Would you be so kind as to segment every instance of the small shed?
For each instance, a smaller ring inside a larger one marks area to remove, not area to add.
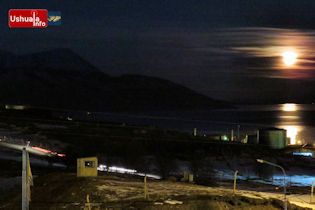
[[[78,158],[77,161],[77,177],[96,177],[98,174],[97,170],[98,164],[98,162],[97,157],[88,157],[84,158]]]

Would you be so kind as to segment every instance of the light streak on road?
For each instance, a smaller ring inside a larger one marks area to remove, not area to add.
[[[31,153],[32,154],[43,156],[48,156],[50,157],[55,156],[64,157],[67,155],[63,154],[59,154],[50,150],[35,146],[30,146],[15,144],[2,141],[2,139],[1,138],[0,145],[1,146],[12,149],[16,150],[20,150],[21,151],[25,148],[27,152]]]
[[[144,177],[145,176],[149,177],[150,178],[157,179],[161,179],[161,177],[157,175],[141,173],[136,170],[132,169],[128,169],[121,167],[112,166],[108,167],[107,166],[103,164],[99,164],[98,168],[98,171],[103,171],[117,173],[126,174],[130,174]]]

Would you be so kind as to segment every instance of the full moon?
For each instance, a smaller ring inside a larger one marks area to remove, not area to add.
[[[297,55],[298,57],[297,53],[296,53],[292,51],[287,51],[283,53],[282,52],[283,61],[286,66],[290,66],[294,64],[295,62],[296,64],[297,59]]]

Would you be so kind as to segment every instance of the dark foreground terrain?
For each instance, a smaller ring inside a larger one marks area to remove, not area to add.
[[[217,210],[234,209],[271,210],[283,208],[283,202],[277,198],[277,194],[270,196],[251,191],[238,191],[234,196],[232,190],[228,189],[213,187],[207,187],[183,183],[167,181],[158,181],[148,180],[148,188],[149,198],[144,200],[144,187],[143,180],[130,177],[119,177],[111,175],[104,175],[93,178],[77,178],[75,174],[69,173],[53,173],[37,177],[34,182],[35,186],[32,189],[32,200],[30,205],[30,209],[88,209],[88,204],[86,198],[89,194],[91,208],[94,209],[190,209],[213,209]],[[0,209],[20,209],[20,187],[1,195]],[[308,208],[304,208],[289,204],[289,209],[301,210]]]

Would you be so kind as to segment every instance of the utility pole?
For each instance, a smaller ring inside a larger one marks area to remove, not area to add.
[[[9,148],[23,152],[22,153],[22,200],[21,198],[22,203],[21,204],[22,210],[29,210],[29,203],[31,199],[31,195],[30,186],[33,186],[33,179],[30,164],[29,156],[29,152],[30,152],[37,155],[44,155],[49,156],[47,153],[38,151],[29,147],[30,142],[28,141],[26,146],[17,145],[4,142],[0,141],[0,146],[8,147]]]
[[[235,195],[236,189],[236,181],[238,170],[236,170],[234,174],[234,182],[233,191],[233,195]]]
[[[29,210],[29,202],[27,196],[27,152],[25,146],[22,151],[22,210]]]
[[[240,125],[238,123],[237,127],[238,131],[237,129],[237,141],[240,141]]]
[[[193,135],[194,136],[196,137],[197,135],[197,128],[194,128]]]
[[[25,147],[23,147],[22,152],[22,210],[29,210],[29,203],[31,199],[31,195],[30,186],[33,186],[33,181],[31,169],[30,167],[29,154]],[[28,142],[27,147],[29,144]]]

